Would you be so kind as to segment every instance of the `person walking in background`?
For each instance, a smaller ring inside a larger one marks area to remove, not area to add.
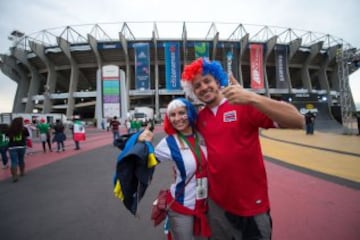
[[[23,122],[23,117],[13,118],[9,130],[7,133],[9,140],[9,148],[8,148],[11,161],[11,165],[10,169],[12,177],[13,182],[18,182],[18,166],[20,170],[20,176],[24,176],[25,172],[25,163],[24,159],[26,147],[26,139],[29,135],[28,130],[24,127]]]
[[[357,120],[358,134],[360,137],[360,111],[356,111],[358,112],[355,112],[355,116]]]
[[[102,118],[101,123],[101,127],[104,131],[105,130],[106,120],[105,118]]]
[[[125,122],[125,126],[127,130],[127,133],[130,134],[131,132],[131,121],[128,119],[126,119]]]
[[[138,132],[139,132],[142,126],[141,122],[139,120],[135,119],[135,131]]]
[[[134,133],[137,132],[137,123],[135,119],[131,119],[130,122],[130,133]]]
[[[9,167],[8,164],[8,148],[9,140],[7,135],[6,135],[9,129],[9,126],[6,124],[0,124],[0,151],[3,167],[1,168],[6,169]]]
[[[45,153],[46,151],[46,143],[47,143],[49,151],[52,152],[52,149],[50,135],[50,131],[51,129],[49,125],[45,120],[46,119],[42,118],[37,126],[38,129],[40,134],[40,139],[42,143],[43,152]]]
[[[106,124],[106,128],[109,133],[110,130],[110,125],[111,119],[109,118],[107,118]]]
[[[119,127],[121,124],[118,120],[116,116],[114,116],[110,123],[110,127],[112,131],[113,135],[113,141],[114,141],[120,137],[119,128]]]
[[[314,133],[314,127],[316,115],[313,112],[309,111],[305,114],[306,131],[306,134],[311,135],[315,134]]]
[[[24,126],[28,131],[29,135],[26,140],[26,155],[31,155],[33,150],[33,131],[37,130],[36,129],[36,128],[31,122],[29,119],[24,119]]]
[[[81,141],[85,141],[86,139],[85,131],[85,127],[83,123],[80,119],[80,117],[76,115],[74,118],[73,126],[71,127],[72,129],[73,134],[73,138],[75,145],[75,149],[73,150],[80,150],[80,143]]]
[[[212,234],[211,239],[224,240],[240,239],[245,240],[271,240],[272,225],[266,173],[259,138],[259,128],[272,128],[279,127],[304,129],[304,118],[293,105],[266,97],[244,89],[231,74],[230,79],[218,61],[210,61],[204,58],[199,58],[184,67],[181,83],[186,96],[197,102],[201,102],[206,105],[198,113],[197,129],[204,138],[208,153],[209,207],[209,218]]]
[[[64,126],[60,119],[56,119],[56,122],[53,128],[54,128],[54,140],[57,144],[57,152],[64,151],[65,151],[64,142],[66,140],[66,136],[64,132]]]
[[[159,143],[155,148],[155,156],[160,162],[169,161],[174,162],[175,176],[175,182],[171,185],[167,200],[170,209],[168,213],[168,222],[164,225],[169,227],[172,235],[176,240],[207,239],[211,232],[206,219],[207,207],[207,195],[208,189],[207,182],[207,154],[205,146],[201,136],[195,129],[197,114],[195,107],[186,99],[182,98],[172,100],[168,105],[164,123],[164,129],[167,134]],[[152,124],[149,124],[141,134],[138,139],[140,141],[151,141],[153,136],[150,130]]]

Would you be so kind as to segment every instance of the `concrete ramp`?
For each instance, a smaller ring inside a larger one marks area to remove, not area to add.
[[[324,131],[326,131],[338,133],[342,133],[343,129],[342,125],[334,118],[332,114],[329,106],[327,102],[295,102],[297,103],[293,103],[300,111],[303,115],[304,114],[309,110],[316,113],[315,128],[315,130]]]

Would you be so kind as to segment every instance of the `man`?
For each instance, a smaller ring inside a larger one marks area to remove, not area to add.
[[[80,116],[76,115],[74,115],[73,120],[73,125],[69,128],[72,130],[74,143],[75,143],[75,147],[74,150],[80,150],[80,141],[85,141],[86,139],[85,127],[82,121],[80,120]]]
[[[359,136],[360,134],[360,111],[356,111],[358,112],[355,112],[355,115],[357,119],[358,133]]]
[[[37,126],[38,129],[40,134],[40,139],[42,143],[43,152],[45,153],[46,151],[46,142],[48,146],[50,152],[52,152],[52,149],[50,137],[50,130],[51,130],[50,126],[46,121],[44,118],[41,118],[40,122]]]
[[[259,129],[279,127],[290,128],[304,128],[304,118],[295,107],[287,103],[274,100],[243,89],[234,77],[230,76],[230,86],[220,89],[228,84],[228,77],[218,62],[200,58],[185,67],[182,76],[182,85],[187,96],[192,98],[196,101],[200,100],[206,106],[199,111],[197,127],[204,138],[208,151],[209,173],[209,218],[212,234],[211,239],[231,240],[260,239],[271,239],[272,225],[271,221],[267,182],[265,168],[259,140]]]
[[[113,139],[114,141],[120,137],[119,132],[119,130],[120,122],[118,121],[116,116],[114,116],[110,123],[110,126],[113,133]]]
[[[2,169],[6,169],[9,167],[8,164],[8,148],[9,140],[7,136],[6,135],[9,129],[9,127],[7,124],[3,123],[1,123],[0,126],[0,154],[3,165]]]
[[[316,116],[313,112],[309,111],[305,114],[306,131],[306,134],[310,134],[310,135],[314,134],[314,124]]]
[[[33,131],[35,131],[37,129],[29,119],[24,119],[24,126],[28,131],[29,135],[26,140],[26,155],[31,155],[33,151],[33,140],[32,142],[33,136]]]

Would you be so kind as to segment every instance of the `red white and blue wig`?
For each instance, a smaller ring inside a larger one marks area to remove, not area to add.
[[[184,98],[177,98],[173,100],[168,104],[168,105],[166,113],[164,120],[164,131],[169,135],[175,134],[176,130],[171,123],[168,116],[174,109],[180,107],[186,107],[187,117],[191,127],[194,128],[196,123],[197,117],[197,111],[194,105],[188,100]]]
[[[194,100],[196,103],[198,100],[194,93],[192,84],[194,79],[196,75],[200,74],[203,76],[210,74],[218,81],[220,86],[224,87],[228,85],[228,76],[221,65],[218,61],[211,61],[206,58],[198,58],[190,64],[185,66],[182,75],[181,84],[186,96],[187,97]]]

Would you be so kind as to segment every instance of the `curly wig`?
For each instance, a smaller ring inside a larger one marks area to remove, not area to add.
[[[218,61],[211,61],[206,58],[198,58],[188,65],[185,66],[181,77],[181,84],[184,90],[186,97],[188,97],[196,102],[199,102],[193,91],[192,83],[196,75],[200,74],[203,76],[210,74],[218,81],[221,87],[228,86],[228,76],[221,65]]]

